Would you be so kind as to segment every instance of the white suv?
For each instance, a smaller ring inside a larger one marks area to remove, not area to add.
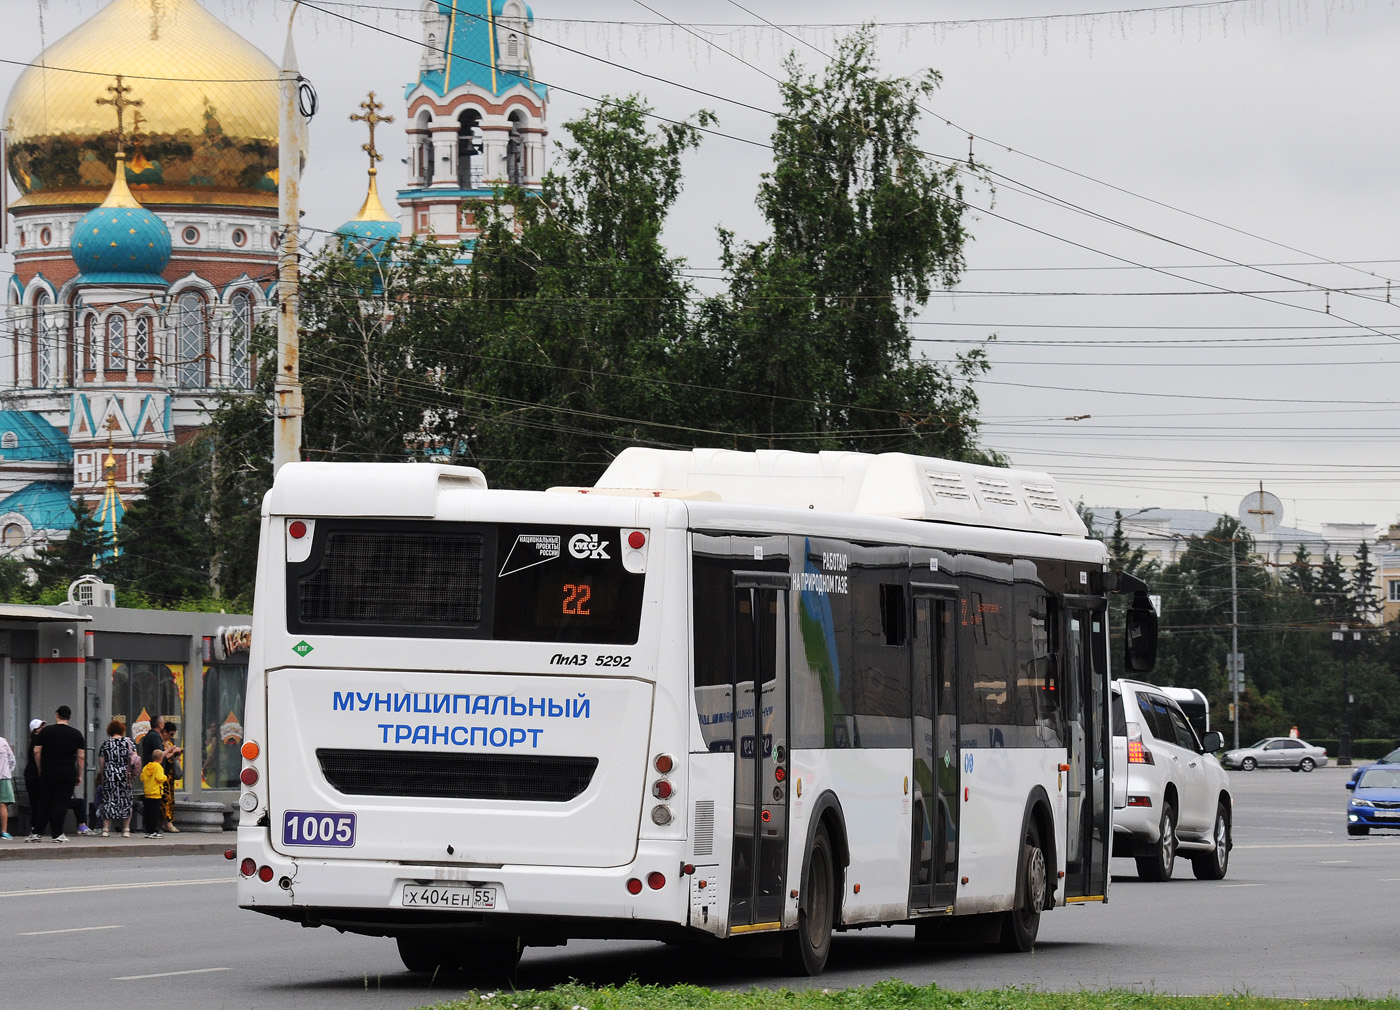
[[[1177,851],[1188,853],[1196,878],[1218,880],[1226,875],[1231,846],[1232,803],[1227,775],[1214,754],[1224,743],[1219,732],[1206,732],[1204,745],[1175,701],[1154,685],[1122,679],[1112,683],[1114,854],[1134,856],[1141,880],[1162,881],[1172,877]]]

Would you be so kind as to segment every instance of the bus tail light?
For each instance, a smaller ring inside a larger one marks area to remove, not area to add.
[[[266,882],[271,882],[274,876],[273,868],[267,865],[262,865],[258,871],[258,876],[261,881]]]
[[[663,804],[660,804],[652,809],[651,818],[653,823],[659,826],[664,826],[670,824],[673,818],[669,807]]]
[[[250,767],[246,767],[240,773],[240,781],[246,786],[253,786],[258,782],[259,776],[256,768]]]
[[[640,894],[643,888],[641,880],[637,878],[630,878],[626,884],[627,890],[634,895]]]
[[[659,890],[663,888],[666,882],[666,876],[658,871],[651,871],[647,877],[647,885],[654,890]]]
[[[674,760],[670,754],[660,754],[654,760],[654,766],[657,772],[664,775],[669,773],[674,768]]]
[[[242,876],[247,877],[251,876],[257,871],[257,866],[255,861],[251,857],[242,859],[240,866],[240,872]]]
[[[251,761],[256,760],[260,753],[260,747],[257,742],[249,740],[244,742],[240,750],[241,756],[246,760]]]
[[[667,799],[673,794],[673,788],[670,782],[663,779],[654,783],[652,789],[654,796],[661,799]]]

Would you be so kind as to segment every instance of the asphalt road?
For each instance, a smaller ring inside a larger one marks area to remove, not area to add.
[[[721,988],[772,985],[853,986],[891,977],[957,989],[1017,985],[1056,990],[1120,987],[1174,994],[1237,992],[1305,998],[1400,994],[1400,959],[1395,956],[1400,910],[1400,833],[1349,839],[1344,830],[1345,772],[1328,768],[1309,775],[1279,771],[1230,774],[1236,800],[1236,846],[1227,880],[1198,882],[1182,862],[1172,882],[1139,883],[1131,861],[1117,859],[1110,903],[1055,910],[1044,917],[1036,950],[1028,955],[991,954],[969,949],[917,947],[907,928],[883,928],[838,935],[826,975],[817,981],[778,978],[770,962],[716,958],[702,950],[633,942],[575,942],[563,948],[526,950],[518,984],[541,988],[573,978],[589,983],[686,981]],[[155,999],[160,1005],[211,1008],[413,1008],[460,995],[464,982],[443,978],[434,982],[403,972],[391,941],[309,930],[235,909],[231,863],[208,855],[0,863],[0,978],[7,1003],[57,1010],[101,1004],[127,1006]]]

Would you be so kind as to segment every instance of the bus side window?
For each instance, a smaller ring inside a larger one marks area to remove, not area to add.
[[[983,579],[970,579],[959,601],[963,649],[960,655],[960,674],[962,678],[960,701],[963,707],[963,722],[968,731],[965,739],[972,745],[981,745],[978,740],[987,740],[986,746],[999,747],[1007,745],[1007,732],[1012,731],[1013,707],[1010,682],[1016,671],[1016,644],[1011,618],[1012,585]]]
[[[727,560],[697,554],[694,558],[693,619],[697,632],[694,637],[694,693],[704,746],[709,751],[733,751],[733,691],[731,665],[735,647],[731,616],[732,570]]]
[[[880,563],[887,559],[874,557],[871,549],[852,546],[849,584],[854,644],[854,675],[850,680],[850,709],[854,714],[857,746],[865,748],[909,747],[911,742],[910,695],[910,664],[906,628],[906,598],[903,585],[888,582],[892,575],[904,572],[907,562],[899,557],[897,566]]]

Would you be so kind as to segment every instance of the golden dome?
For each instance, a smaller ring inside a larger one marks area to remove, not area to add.
[[[128,182],[144,204],[275,206],[279,111],[277,65],[193,0],[114,0],[92,18],[47,48],[20,76],[9,97],[3,118],[9,128],[10,173],[23,196],[13,207],[100,202],[113,183],[118,120],[111,90],[119,74],[130,91],[116,96],[129,103],[123,114]]]

